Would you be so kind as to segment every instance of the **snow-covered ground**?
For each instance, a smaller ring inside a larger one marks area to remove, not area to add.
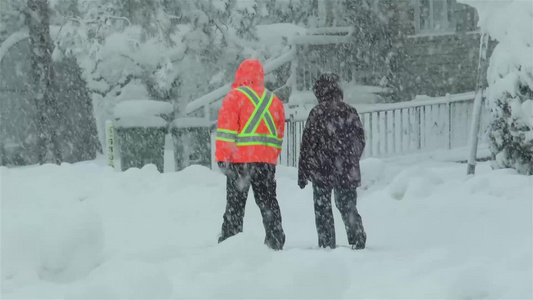
[[[368,236],[367,250],[357,251],[349,250],[339,213],[335,211],[338,247],[335,251],[318,249],[314,220],[311,187],[301,190],[296,185],[297,172],[294,168],[278,167],[278,193],[287,239],[284,251],[271,251],[262,244],[264,232],[259,211],[250,194],[245,221],[245,232],[220,244],[216,243],[225,205],[225,177],[204,167],[194,166],[180,172],[158,173],[153,165],[120,173],[94,162],[58,166],[50,165],[12,169],[0,168],[1,222],[1,298],[41,299],[46,298],[99,299],[125,298],[148,299],[179,298],[380,298],[515,299],[532,297],[532,227],[533,177],[521,176],[510,170],[491,171],[488,163],[480,163],[475,177],[465,177],[465,165],[415,156],[384,160],[368,159],[362,162],[364,182],[359,194],[359,207]]]

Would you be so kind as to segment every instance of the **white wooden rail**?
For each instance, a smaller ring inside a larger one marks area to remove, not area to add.
[[[467,146],[473,107],[474,92],[462,94],[449,95],[445,97],[432,99],[389,104],[377,104],[369,108],[363,108],[358,111],[365,129],[366,145],[363,157],[384,157],[443,149],[451,149]],[[305,124],[305,120],[294,120],[288,119],[286,123],[286,132],[282,155],[280,159],[281,164],[289,166],[297,166],[300,148],[301,138]],[[488,124],[488,109],[483,105],[484,111],[482,115],[482,135]]]

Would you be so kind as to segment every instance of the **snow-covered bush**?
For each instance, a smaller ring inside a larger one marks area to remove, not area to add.
[[[297,24],[309,23],[308,15],[313,14],[314,2],[302,0],[272,0],[266,1],[250,0],[177,1],[169,0],[48,0],[50,8],[50,34],[55,46],[53,58],[58,62],[63,57],[75,57],[80,66],[92,99],[100,140],[104,138],[103,131],[105,121],[113,118],[113,108],[120,102],[135,99],[147,99],[172,102],[179,114],[187,103],[233,80],[235,70],[244,59],[253,57],[265,62],[282,54],[287,50],[287,44],[281,37],[290,38],[295,32],[303,31]],[[4,34],[10,34],[24,26],[25,1],[3,0],[0,22],[0,43]],[[269,89],[277,90],[285,84],[290,75],[289,63],[269,74],[265,81]],[[276,91],[285,99],[288,89]],[[264,24],[261,33],[258,29],[258,24]]]
[[[513,168],[524,174],[533,174],[533,2],[516,0],[498,1],[462,0],[464,2],[477,8],[480,18],[480,27],[498,42],[491,57],[487,77],[489,88],[488,102],[493,114],[493,120],[488,132],[489,142],[494,158],[494,167],[499,168]]]
[[[55,10],[57,44],[64,52],[74,54],[79,60],[93,98],[101,139],[104,121],[112,118],[112,112],[115,105],[123,101],[135,99],[150,99],[175,103],[178,111],[190,101],[226,83],[242,60],[251,56],[270,56],[260,47],[252,43],[258,41],[255,25],[265,12],[264,6],[257,6],[255,1],[228,0],[208,1],[180,1],[152,0],[148,1],[90,0],[74,0],[78,5],[69,5],[61,1],[52,1],[51,5]]]

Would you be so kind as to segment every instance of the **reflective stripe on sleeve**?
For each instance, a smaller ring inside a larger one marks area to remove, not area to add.
[[[237,133],[238,132],[225,129],[217,129],[216,141],[217,140],[218,140],[230,142],[235,142],[237,135]]]

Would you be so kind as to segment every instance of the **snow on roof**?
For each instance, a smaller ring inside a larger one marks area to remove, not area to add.
[[[132,100],[126,101],[120,103],[115,106],[114,113],[115,118],[119,119],[126,118],[133,118],[149,116],[157,116],[161,115],[170,114],[173,112],[173,106],[171,103],[159,101],[149,100]]]
[[[155,116],[138,116],[134,117],[123,118],[116,121],[116,127],[121,128],[140,128],[167,127],[168,123],[163,118]]]

